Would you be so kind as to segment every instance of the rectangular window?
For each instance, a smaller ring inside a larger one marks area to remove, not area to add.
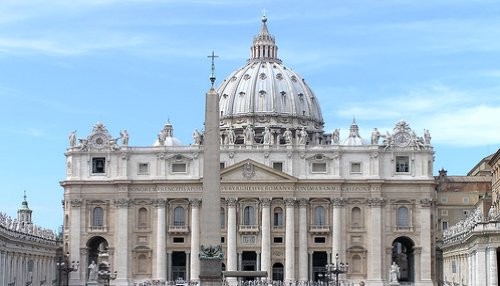
[[[351,164],[351,168],[350,172],[352,173],[359,174],[363,173],[361,171],[361,163],[359,162],[352,162]]]
[[[138,174],[145,175],[143,174],[148,174],[149,172],[149,164],[147,163],[139,163],[138,166]]]
[[[463,199],[463,203],[468,204],[469,204],[469,197],[464,197]]]
[[[173,237],[173,243],[184,243],[184,237]]]
[[[173,163],[172,166],[172,173],[185,173],[187,169],[186,164],[184,163]]]
[[[409,157],[407,156],[396,156],[396,172],[399,173],[408,173],[409,171]]]
[[[312,173],[326,173],[326,163],[322,163],[314,162],[316,163],[312,163]]]
[[[444,216],[448,216],[448,210],[441,210],[441,215]]]
[[[314,243],[324,243],[326,242],[326,238],[324,237],[314,237]]]
[[[448,203],[448,198],[446,197],[442,197],[441,199],[441,203],[446,203],[444,204]]]
[[[443,221],[442,224],[442,230],[447,230],[448,228],[448,222],[447,221]]]
[[[105,158],[103,157],[94,157],[96,158],[92,158],[92,173],[97,174],[101,173],[105,173]]]
[[[225,162],[220,162],[220,169],[224,169],[225,167]]]
[[[273,162],[273,169],[275,169],[279,171],[283,171],[283,163],[281,162]]]
[[[225,243],[225,237],[223,236],[221,236],[221,242],[222,244]]]
[[[274,243],[283,243],[283,237],[274,237],[273,240]]]

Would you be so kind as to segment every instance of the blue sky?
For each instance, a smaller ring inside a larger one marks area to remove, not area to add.
[[[354,116],[363,137],[368,138],[372,129],[391,130],[396,122],[404,118],[420,136],[425,128],[430,130],[435,151],[435,172],[444,167],[450,175],[464,175],[482,158],[496,151],[500,146],[500,2],[493,0],[464,1],[460,0],[297,1],[171,0],[74,0],[32,1],[0,0],[0,109],[1,191],[0,210],[14,217],[26,189],[35,224],[56,230],[61,223],[63,190],[59,185],[65,174],[65,152],[70,131],[76,130],[79,138],[87,137],[96,122],[103,122],[116,137],[123,128],[128,130],[131,145],[147,146],[152,144],[163,125],[169,120],[174,125],[174,135],[187,145],[195,128],[202,129],[205,92],[209,89],[210,61],[207,56],[214,50],[219,57],[216,62],[217,84],[248,59],[253,36],[260,30],[262,11],[266,11],[269,30],[275,36],[279,49],[278,54],[285,64],[306,79],[321,104],[326,132],[340,127],[344,139]]]

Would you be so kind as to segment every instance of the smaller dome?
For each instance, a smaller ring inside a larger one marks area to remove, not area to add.
[[[353,119],[353,123],[351,124],[349,136],[348,138],[344,140],[343,145],[352,146],[358,146],[367,145],[366,141],[362,138],[360,137],[359,132],[359,128],[356,122],[355,123],[355,119]]]
[[[167,122],[164,127],[160,132],[158,135],[158,137],[155,141],[153,145],[154,146],[170,146],[168,147],[177,146],[181,146],[183,145],[181,141],[177,138],[173,136],[173,127],[171,123]]]

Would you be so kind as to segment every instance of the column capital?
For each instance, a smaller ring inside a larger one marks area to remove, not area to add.
[[[189,199],[189,204],[190,204],[192,208],[199,208],[199,207],[201,204],[201,200],[199,199],[191,199],[190,201]]]
[[[76,208],[81,207],[83,200],[81,199],[74,199],[70,200],[70,203],[71,207]]]
[[[130,205],[131,204],[131,200],[127,198],[121,198],[113,201],[115,206],[115,207],[120,208],[128,208]]]
[[[284,202],[286,207],[294,207],[296,202],[296,199],[294,198],[284,198]]]
[[[384,205],[385,203],[385,199],[381,197],[375,197],[371,198],[369,198],[368,197],[367,202],[370,207],[380,207]]]
[[[164,208],[167,204],[167,200],[163,199],[157,199],[153,200],[153,205],[158,208]]]
[[[331,198],[331,202],[334,207],[341,207],[345,205],[346,201],[346,199],[341,197],[337,197],[335,198]]]
[[[433,202],[432,199],[426,198],[424,198],[420,200],[421,207],[423,208],[427,208],[431,207]]]
[[[225,198],[226,205],[229,207],[236,207],[238,202],[238,199],[236,198]]]
[[[267,198],[261,198],[260,201],[260,205],[261,203],[262,207],[270,207],[271,203],[271,199]]]
[[[305,198],[302,198],[298,200],[299,207],[307,207],[309,204],[309,199]]]

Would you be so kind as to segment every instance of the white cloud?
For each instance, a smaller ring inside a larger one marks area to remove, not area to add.
[[[500,100],[489,92],[478,90],[469,91],[453,89],[440,84],[436,84],[405,92],[401,95],[380,100],[372,100],[363,102],[349,103],[345,107],[341,106],[337,111],[339,116],[347,119],[355,116],[357,120],[371,123],[378,122],[396,122],[402,119],[406,120],[414,130],[429,129],[433,135],[433,142],[441,144],[456,146],[483,146],[487,144],[498,144],[500,140]]]

